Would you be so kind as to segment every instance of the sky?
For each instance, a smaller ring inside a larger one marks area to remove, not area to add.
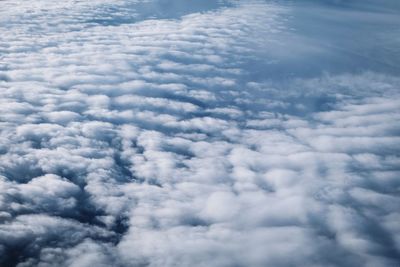
[[[212,267],[323,267],[398,267],[400,262],[400,3],[395,0],[213,0],[64,0],[1,0],[0,9],[0,266],[9,267],[107,267],[171,267],[175,266]]]

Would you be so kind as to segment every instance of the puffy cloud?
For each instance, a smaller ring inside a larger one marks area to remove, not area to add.
[[[398,70],[392,63],[399,58],[394,26],[397,21],[387,6],[397,7],[388,1],[378,8],[370,0],[363,10],[359,1],[327,3],[308,1],[296,4],[283,1],[102,1],[33,1],[5,0],[0,6],[0,28],[4,42],[0,45],[0,266],[41,266],[372,266],[397,266],[400,258],[399,197],[399,120],[400,96]],[[366,33],[357,49],[347,36]],[[364,56],[376,48],[374,56]],[[353,26],[345,30],[342,25],[347,23]],[[310,23],[309,16],[319,22]],[[374,37],[384,41],[376,44]]]

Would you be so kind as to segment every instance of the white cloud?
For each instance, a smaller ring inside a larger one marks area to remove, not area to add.
[[[396,266],[400,255],[399,202],[399,79],[388,72],[379,73],[367,68],[360,72],[343,71],[321,74],[317,70],[311,75],[301,72],[320,59],[319,54],[344,56],[328,49],[315,39],[305,40],[308,33],[295,31],[290,23],[301,17],[302,7],[267,1],[208,1],[190,7],[182,1],[164,1],[180,11],[161,20],[154,12],[162,8],[163,1],[34,1],[5,0],[0,7],[0,28],[4,42],[0,47],[0,265],[10,266],[306,266]],[[355,19],[350,11],[345,19]]]

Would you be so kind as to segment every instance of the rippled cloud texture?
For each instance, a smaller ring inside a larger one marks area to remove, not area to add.
[[[213,267],[250,266],[343,266],[396,267],[400,261],[400,33],[399,4],[395,1],[269,1],[97,0],[35,1],[2,0],[0,7],[0,266],[136,267],[201,266]]]

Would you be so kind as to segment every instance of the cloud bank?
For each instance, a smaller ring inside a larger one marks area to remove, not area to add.
[[[336,1],[334,6],[321,3],[294,4],[281,1],[195,1],[58,1],[38,0],[33,2],[6,0],[0,6],[0,218],[0,266],[74,266],[153,266],[398,266],[400,259],[400,182],[399,177],[400,155],[400,81],[394,61],[400,57],[394,26],[398,22],[386,8],[375,8],[370,0],[366,11],[357,4],[340,8],[342,1]],[[358,30],[371,33],[357,49],[347,38]],[[307,20],[308,14],[312,14],[328,32],[336,34],[336,42]],[[337,21],[353,22],[355,30],[345,29]],[[371,40],[377,37],[384,41],[374,47]],[[330,15],[322,18],[318,15],[321,10]],[[375,55],[366,57],[373,49],[378,49]],[[369,28],[370,24],[378,25],[376,29]]]

